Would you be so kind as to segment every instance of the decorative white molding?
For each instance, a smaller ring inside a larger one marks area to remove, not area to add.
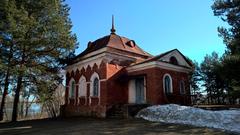
[[[81,97],[83,96],[87,96],[87,88],[86,77],[82,75],[79,80],[78,85],[79,83],[78,92],[78,96]]]
[[[132,72],[146,69],[154,67],[156,67],[156,62],[154,61],[152,62],[150,62],[136,65],[131,66],[126,68],[128,72]]]
[[[163,80],[163,89],[165,94],[166,94],[165,85],[165,78],[167,75],[170,79],[170,93],[173,93],[173,87],[172,78],[170,74],[166,73],[165,75],[164,73]]]
[[[184,66],[191,68],[191,67],[186,61],[180,53],[176,50],[174,50],[174,51],[160,58],[159,61],[163,61],[170,62],[170,59],[173,55],[177,60],[179,65]]]
[[[125,60],[132,61],[136,61],[136,58],[132,56],[132,57],[115,52],[106,52],[107,50],[107,48],[102,48],[102,49],[92,52],[80,58],[78,62],[68,66],[65,68],[67,72],[71,73],[72,71],[76,72],[77,68],[80,72],[83,67],[86,70],[88,66],[90,66],[91,70],[96,62],[98,68],[102,62],[108,63],[115,59],[121,61],[127,61]]]
[[[91,52],[85,55],[79,59],[77,60],[81,61],[83,59],[87,59],[87,58],[95,56],[99,54],[107,51],[107,49],[105,46],[104,48]]]
[[[72,65],[67,66],[66,69],[67,72],[71,73],[72,71],[76,72],[77,68],[80,72],[83,67],[85,70],[86,70],[89,65],[92,70],[93,67],[95,63],[98,67],[99,67],[102,61],[103,61],[103,56],[104,58],[105,54],[101,54],[99,55],[94,57],[81,61],[78,62]]]
[[[156,62],[157,66],[157,67],[170,70],[174,70],[175,71],[188,73],[193,70],[191,70],[191,69],[179,66],[167,63],[158,61]]]
[[[127,68],[127,71],[130,72],[138,71],[142,70],[156,67],[169,70],[181,72],[188,73],[192,70],[191,69],[182,67],[175,65],[159,61],[154,61],[150,62],[137,65],[134,65]]]
[[[102,80],[98,80],[101,82],[107,81],[107,79],[100,79]]]
[[[114,59],[116,59],[120,61],[124,61],[128,60],[130,61],[134,61],[137,59],[134,57],[130,57],[126,55],[122,55],[124,54],[113,52],[115,53],[111,52],[107,52],[106,55],[109,60],[110,58],[110,61],[109,62]]]

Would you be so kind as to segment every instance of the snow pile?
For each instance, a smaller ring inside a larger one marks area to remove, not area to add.
[[[139,112],[136,117],[138,118],[142,118],[146,120],[153,121],[171,123],[185,124],[197,126],[202,127],[206,127],[222,129],[235,132],[239,132],[240,134],[240,110],[234,110],[214,111],[210,111],[197,108],[184,106],[180,106],[175,104],[167,104],[169,105],[164,105],[152,106],[144,109]]]

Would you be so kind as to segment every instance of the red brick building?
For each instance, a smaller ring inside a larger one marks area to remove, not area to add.
[[[190,92],[188,77],[189,79],[189,73],[192,69],[193,65],[183,54],[176,49],[166,52],[156,56],[153,56],[143,50],[137,45],[135,41],[118,35],[115,32],[114,26],[113,25],[110,34],[93,42],[88,42],[88,47],[71,61],[66,68],[66,103],[63,109],[63,113],[68,116],[76,115],[105,117],[109,114],[107,112],[117,105],[149,104],[149,105],[173,103],[182,104],[189,104],[190,102],[189,96]]]

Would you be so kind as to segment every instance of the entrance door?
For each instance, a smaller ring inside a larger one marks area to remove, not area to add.
[[[136,96],[135,100],[136,98],[136,103],[138,104],[145,103],[145,99],[144,96],[145,98],[144,89],[144,78],[143,77],[141,78],[136,78],[135,80],[135,84]]]

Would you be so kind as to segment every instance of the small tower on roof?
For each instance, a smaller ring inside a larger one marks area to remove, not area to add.
[[[112,15],[112,27],[110,31],[111,31],[111,34],[115,34],[116,31],[114,27],[114,15]]]

